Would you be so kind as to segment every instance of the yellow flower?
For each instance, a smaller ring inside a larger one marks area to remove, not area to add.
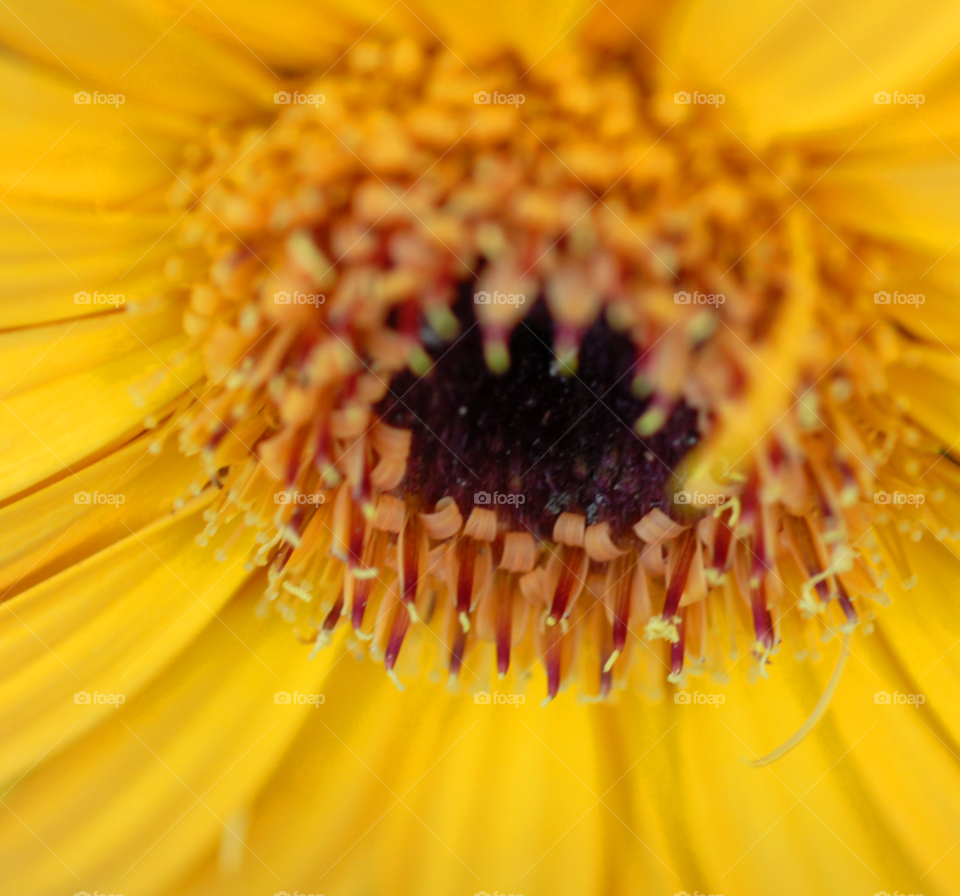
[[[556,2],[399,3],[255,6],[43,4],[4,14],[4,278],[0,460],[2,546],[0,832],[5,891],[19,893],[947,893],[958,878],[957,618],[950,610],[960,521],[958,273],[960,154],[955,4],[824,7],[693,1],[681,9]]]

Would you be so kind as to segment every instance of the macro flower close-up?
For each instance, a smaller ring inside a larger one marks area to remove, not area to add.
[[[960,886],[960,10],[956,3],[558,0],[282,0],[278,2],[1,0],[0,265],[0,896],[552,896],[643,893],[652,896],[951,896]]]

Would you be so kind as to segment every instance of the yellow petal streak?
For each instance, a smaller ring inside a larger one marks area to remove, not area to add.
[[[200,374],[199,361],[190,354],[178,366],[172,356],[185,342],[184,337],[171,337],[149,348],[143,348],[96,367],[9,397],[0,407],[0,496],[5,497],[20,491],[76,462],[142,424],[144,416],[159,409],[196,382]]]

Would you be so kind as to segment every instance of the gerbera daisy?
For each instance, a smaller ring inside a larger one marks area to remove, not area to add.
[[[960,376],[953,280],[959,229],[950,193],[960,167],[951,82],[957,10],[901,11],[697,3],[663,12],[568,4],[455,9],[399,2],[388,8],[142,8],[8,13],[6,194],[9,296],[4,303],[3,569],[4,865],[14,893],[569,892],[945,892],[957,875],[954,630],[948,604],[960,526],[960,434],[952,389]]]

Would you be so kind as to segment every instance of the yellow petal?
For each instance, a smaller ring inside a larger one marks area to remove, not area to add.
[[[918,571],[919,582],[916,591],[909,592],[893,587],[893,603],[878,616],[878,628],[889,651],[889,661],[899,676],[893,687],[903,693],[922,693],[926,702],[917,710],[907,706],[945,743],[946,748],[960,754],[960,719],[952,710],[960,674],[960,628],[950,595],[957,575],[958,559],[943,545],[927,534],[919,544],[908,544],[908,550],[913,568]]]
[[[811,197],[821,215],[836,228],[838,224],[923,251],[931,266],[960,241],[960,161],[949,157],[941,150],[922,161],[903,166],[883,159],[867,161],[857,159],[841,163],[822,180]],[[901,287],[901,291],[920,292],[918,277],[918,289]]]
[[[129,210],[114,212],[65,207],[10,198],[6,200],[7,208],[0,207],[0,236],[7,251],[0,264],[0,328],[11,329],[54,320],[67,320],[94,314],[101,314],[122,302],[129,310],[167,288],[163,275],[164,263],[175,247],[177,217],[167,213]],[[78,303],[85,293],[92,299],[89,303]],[[96,300],[95,292],[107,297],[104,301]]]
[[[196,120],[234,117],[248,110],[254,97],[268,103],[276,78],[224,29],[222,43],[211,41],[196,31],[197,11],[168,9],[154,3],[130,3],[108,0],[93,7],[75,0],[41,0],[19,18],[9,14],[0,23],[0,34],[5,44],[54,75],[70,92],[85,90],[125,95],[124,117],[135,109],[158,109]],[[71,105],[73,113],[114,112],[115,108]]]
[[[173,356],[186,340],[183,336],[170,338],[95,367],[8,397],[0,405],[0,496],[10,496],[66,468],[125,435],[140,431],[144,417],[162,407],[197,381],[201,374],[199,359],[190,354],[178,364]]]
[[[102,313],[111,306],[74,305],[71,295],[70,302],[77,310],[99,310],[100,314],[81,320],[0,334],[0,358],[4,359],[0,372],[0,393],[6,397],[109,361],[182,332],[182,308],[172,304],[158,314],[144,315],[117,313]]]
[[[130,535],[172,510],[175,497],[188,494],[188,487],[197,477],[199,465],[197,458],[188,458],[179,453],[171,438],[159,456],[150,452],[155,434],[148,433],[96,462],[0,509],[0,530],[6,534],[0,545],[0,595],[7,600]],[[123,504],[77,503],[74,496],[81,494],[123,495]]]
[[[931,105],[944,95],[936,86],[956,63],[947,54],[960,30],[960,7],[948,0],[935,0],[920,7],[907,7],[896,0],[828,6],[797,3],[780,7],[761,0],[743,0],[733,4],[716,0],[698,0],[678,10],[678,20],[669,33],[665,60],[680,77],[680,84],[664,76],[663,85],[726,95],[721,117],[744,139],[764,142],[775,137],[841,129],[854,140],[880,117],[872,96],[879,91],[928,92]]]
[[[363,16],[353,3],[345,10],[306,0],[278,0],[267,7],[261,3],[245,0],[214,9],[199,5],[185,21],[204,34],[209,41],[235,47],[240,46],[274,72],[285,73],[293,68],[322,70],[330,65],[378,19],[386,25],[394,24],[404,7],[398,6],[384,17],[384,9],[370,9]],[[169,6],[172,16],[181,14],[175,4]]]
[[[950,802],[960,797],[960,774],[952,758],[914,716],[884,718],[871,697],[891,671],[879,637],[857,639],[854,651],[875,673],[854,659],[829,715],[803,744],[770,770],[748,768],[739,761],[765,752],[797,728],[818,698],[831,669],[798,664],[781,653],[774,679],[748,686],[742,662],[721,708],[649,704],[627,694],[616,707],[585,706],[563,696],[544,710],[529,695],[544,684],[536,675],[521,708],[475,704],[468,694],[450,695],[421,681],[400,697],[378,669],[338,665],[326,687],[328,713],[308,718],[306,727],[257,804],[247,842],[280,877],[280,883],[251,861],[238,878],[225,879],[209,859],[184,894],[253,894],[271,886],[293,892],[592,892],[756,892],[757,880],[776,880],[784,894],[874,892],[885,882],[922,892],[918,876],[950,846]],[[950,881],[958,862],[948,857],[931,872],[930,892]],[[696,683],[690,689],[716,691],[712,683]],[[926,817],[910,832],[911,820],[926,812]]]
[[[261,621],[253,612],[254,595],[262,592],[262,581],[239,596],[214,621],[204,609],[205,630],[165,673],[163,680],[122,706],[100,716],[100,726],[55,759],[48,759],[3,798],[10,809],[0,820],[5,883],[17,892],[94,891],[150,894],[179,891],[180,880],[200,859],[216,850],[222,836],[243,862],[263,866],[224,829],[229,824],[242,830],[238,821],[252,804],[308,713],[319,716],[327,707],[275,703],[277,691],[318,694],[333,657],[328,653],[307,664],[305,650],[291,649],[289,627],[277,616]],[[93,706],[71,706],[78,716]]]
[[[30,66],[16,57],[4,56],[0,61],[0,75],[7,87],[0,99],[0,120],[9,138],[0,166],[5,202],[12,207],[11,199],[32,197],[66,203],[107,207],[143,196],[148,191],[157,190],[172,177],[164,165],[177,165],[184,140],[199,133],[199,123],[185,115],[159,110],[135,100],[119,105],[75,104],[75,93],[85,89],[92,95],[94,87]],[[105,92],[115,95],[126,87],[117,87]]]
[[[960,409],[956,405],[957,383],[946,379],[928,366],[912,367],[902,364],[894,364],[888,372],[893,386],[893,397],[905,403],[911,417],[928,430],[947,449],[953,448],[960,437]],[[947,363],[953,360],[952,355],[942,359]]]
[[[0,633],[2,648],[0,707],[8,734],[0,750],[0,778],[21,773],[57,742],[59,750],[102,721],[115,707],[74,703],[78,692],[137,694],[204,628],[246,577],[239,549],[227,564],[210,563],[212,552],[195,546],[203,501],[186,512],[166,517],[63,572],[4,604]]]

